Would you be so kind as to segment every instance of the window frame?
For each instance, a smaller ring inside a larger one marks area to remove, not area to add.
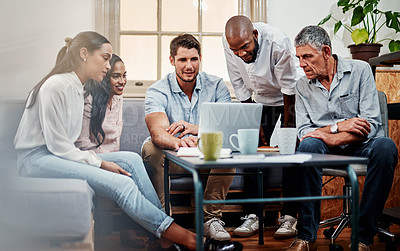
[[[120,55],[120,36],[125,35],[153,35],[157,36],[157,79],[148,81],[138,80],[129,80],[125,88],[123,97],[136,98],[144,98],[147,88],[155,81],[162,78],[161,73],[161,41],[162,36],[167,35],[177,36],[183,32],[175,32],[161,31],[161,18],[159,18],[162,10],[162,4],[163,0],[157,0],[158,4],[157,17],[157,31],[121,31],[120,26],[120,0],[95,0],[95,30],[107,37],[113,46],[114,53]],[[249,17],[254,22],[267,22],[267,0],[238,0],[238,13]],[[198,12],[198,32],[191,32],[191,34],[198,37],[201,44],[202,42],[203,36],[215,36],[219,37],[224,34],[221,32],[202,32],[202,0],[197,0],[199,5]],[[232,97],[235,95],[229,81],[227,81]]]

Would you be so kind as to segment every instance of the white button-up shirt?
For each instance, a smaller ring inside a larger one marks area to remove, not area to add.
[[[31,149],[36,147],[45,145],[52,154],[70,160],[84,163],[95,166],[100,167],[101,161],[93,151],[82,151],[73,144],[78,138],[82,129],[82,120],[84,105],[83,85],[74,71],[69,73],[57,74],[52,76],[44,82],[38,94],[35,104],[30,108],[25,110],[21,119],[14,141],[15,149]]]
[[[295,56],[294,46],[291,43],[289,38],[281,31],[264,23],[254,23],[253,26],[258,32],[258,40],[259,48],[255,62],[251,63],[246,63],[239,57],[234,55],[227,42],[225,36],[223,36],[223,43],[229,76],[237,98],[241,101],[247,100],[252,96],[257,103],[261,103],[270,106],[279,106],[283,105],[283,97],[282,93],[288,95],[295,95],[295,85],[298,79],[305,74],[299,66],[298,60]]]

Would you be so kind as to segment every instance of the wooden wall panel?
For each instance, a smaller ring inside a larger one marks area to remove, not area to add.
[[[376,81],[377,89],[384,92],[387,95],[388,103],[400,103],[400,71],[394,71],[376,70]],[[389,208],[392,207],[400,207],[400,167],[399,163],[396,167],[394,179],[392,189],[386,204],[385,207]],[[398,149],[400,149],[400,120],[389,120],[389,137],[395,142]]]
[[[400,71],[396,71],[376,70],[376,81],[377,89],[384,92],[387,95],[388,103],[400,103]],[[386,204],[385,207],[389,208],[394,207],[400,207],[400,168],[398,163],[396,169],[392,189]],[[321,208],[321,218],[326,219],[340,215],[342,211],[342,201],[334,200],[330,200],[328,201],[322,201]],[[342,178],[337,178],[324,186],[322,191],[323,195],[333,195],[342,194],[342,188],[344,183]],[[395,142],[398,149],[400,149],[400,121],[393,120],[389,120],[389,137]],[[359,179],[361,196],[362,194],[362,188],[364,184],[365,177],[360,177]],[[331,177],[323,177],[323,182],[327,181]]]

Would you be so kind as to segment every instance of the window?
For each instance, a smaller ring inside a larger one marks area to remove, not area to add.
[[[192,34],[199,40],[202,46],[202,61],[201,70],[223,78],[227,83],[229,81],[222,44],[222,35],[226,21],[232,16],[242,13],[248,16],[252,16],[252,20],[257,20],[260,13],[248,11],[260,8],[265,10],[262,14],[266,12],[266,0],[140,0],[96,0],[96,30],[108,37],[113,45],[114,52],[121,56],[125,63],[128,75],[128,83],[124,93],[124,97],[144,97],[146,89],[153,83],[174,70],[169,61],[169,43],[176,36],[184,32]]]

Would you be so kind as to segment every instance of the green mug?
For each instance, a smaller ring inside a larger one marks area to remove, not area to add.
[[[214,161],[218,159],[220,155],[220,151],[222,147],[223,139],[223,133],[219,131],[217,132],[211,132],[201,133],[201,135],[198,141],[198,147],[200,151],[204,154],[204,160],[209,161]]]

